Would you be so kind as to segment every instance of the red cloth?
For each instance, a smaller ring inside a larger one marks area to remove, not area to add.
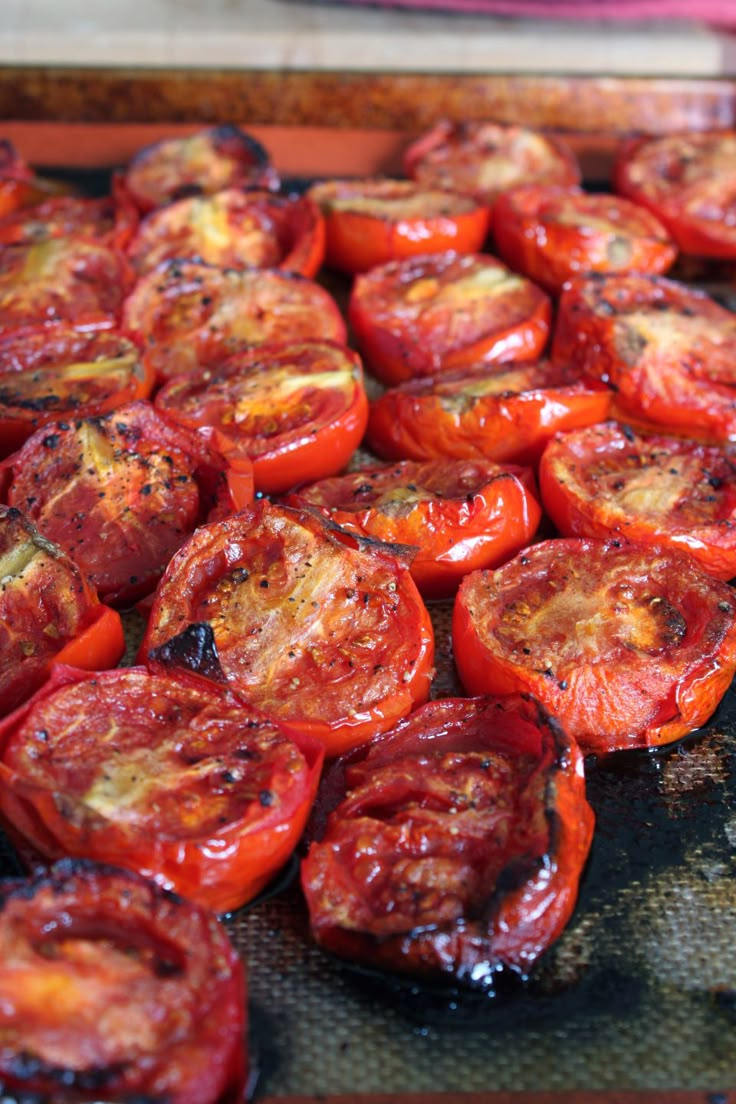
[[[630,21],[682,19],[714,24],[724,27],[736,27],[736,0],[345,0],[349,3],[365,3],[383,6],[510,16],[583,20],[605,20]]]

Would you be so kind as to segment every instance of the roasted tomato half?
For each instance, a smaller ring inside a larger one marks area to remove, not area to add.
[[[0,249],[0,332],[24,326],[63,321],[80,328],[101,328],[114,326],[131,281],[131,274],[123,255],[117,251],[81,238],[56,238],[36,243],[7,245]]]
[[[0,219],[0,241],[3,245],[16,243],[27,244],[37,243],[59,238],[87,239],[114,249],[124,250],[136,229],[138,217],[135,209],[125,195],[117,199],[114,195],[101,198],[85,198],[69,196],[55,197],[31,207],[25,208]]]
[[[59,544],[80,565],[101,596],[114,604],[128,605],[154,588],[171,555],[214,510],[227,514],[230,508],[221,459],[199,435],[165,421],[148,402],[140,401],[105,416],[53,423],[39,430],[0,466],[0,477],[6,476],[8,503],[23,510],[45,536]]]
[[[364,434],[369,412],[360,360],[354,352],[336,343],[315,341],[262,347],[241,353],[217,368],[205,370],[200,378],[182,377],[171,381],[156,396],[155,405],[165,415],[190,428],[211,427],[216,446],[235,469],[242,454],[252,464],[256,488],[267,493],[281,493],[299,482],[336,474],[346,466]]]
[[[118,662],[124,650],[124,638],[119,614],[100,603],[77,565],[59,547],[40,535],[33,525],[16,508],[0,507],[0,715],[8,712],[33,693],[46,677],[51,663],[60,661],[91,669],[110,667]]]
[[[246,996],[243,969],[224,928],[212,914],[130,872],[89,863],[63,861],[48,873],[27,881],[13,880],[0,885],[0,1085],[4,1098],[62,1104],[156,1102],[171,1104],[214,1104],[241,1099],[246,1076]]]
[[[156,667],[188,667],[223,682],[266,713],[322,741],[331,756],[361,744],[387,728],[427,698],[433,671],[433,637],[430,619],[406,565],[389,546],[364,542],[310,513],[302,513],[262,501],[230,518],[200,529],[173,559],[158,589],[140,655]]]
[[[330,180],[313,185],[309,193],[322,210],[326,227],[326,260],[328,265],[349,273],[362,272],[379,265],[417,255],[452,250],[459,253],[475,253],[481,249],[487,237],[490,215],[487,205],[470,196],[422,186],[412,181],[378,178],[365,180]]]
[[[604,380],[616,389],[618,410],[623,414],[647,421],[663,430],[716,441],[736,439],[736,361],[732,351],[736,342],[736,316],[703,293],[661,277],[632,274],[628,276],[592,276],[573,281],[561,296],[553,349],[553,360],[576,365],[581,371]]]
[[[124,327],[143,348],[146,361],[162,382],[179,375],[200,376],[203,369],[217,366],[233,354],[255,346],[287,340],[291,342],[329,340],[344,344],[346,340],[346,326],[335,301],[321,286],[297,274],[273,270],[246,270],[224,269],[199,263],[170,261],[141,279],[125,303]]]
[[[324,220],[317,205],[309,197],[279,195],[266,191],[249,191],[238,188],[230,188],[214,194],[185,198],[150,213],[144,218],[128,250],[133,267],[140,274],[152,271],[164,260],[188,258],[223,267],[281,268],[311,277],[316,274],[324,258],[325,244]]]
[[[667,228],[683,253],[718,258],[736,258],[736,131],[694,131],[654,137],[643,137],[623,144],[614,169],[614,184],[617,191],[652,211]]]
[[[490,204],[494,203],[499,194],[519,185],[531,183],[571,186],[580,183],[580,170],[572,151],[557,139],[533,130],[486,121],[452,122],[441,120],[412,143],[404,153],[404,167],[407,175],[425,186],[471,194]]]
[[[414,377],[428,376],[481,362],[526,361],[539,357],[546,343],[550,325],[550,302],[546,294],[528,280],[513,273],[493,257],[480,254],[464,255],[448,252],[389,263],[357,277],[349,300],[349,319],[368,368],[389,386]]]
[[[563,535],[607,538],[617,533],[639,543],[670,545],[689,555],[709,574],[726,581],[736,576],[736,457],[731,452],[683,439],[660,436],[639,437],[627,427],[607,423],[559,435],[546,446],[539,468],[540,487],[546,512]]]
[[[387,391],[371,404],[367,436],[368,446],[385,459],[413,458],[419,460],[439,457],[532,463],[537,460],[544,446],[557,430],[575,428],[607,419],[613,393],[602,383],[582,377],[579,371],[542,361],[535,364],[477,365],[432,379],[414,380]]]
[[[194,195],[209,195],[234,186],[278,186],[278,178],[265,148],[249,134],[232,125],[226,124],[205,129],[186,137],[165,139],[151,144],[138,151],[131,160],[124,175],[125,186],[139,209],[144,212],[181,198]]]
[[[495,571],[474,572],[463,580],[456,600],[453,623],[453,653],[462,680],[469,693],[531,692],[540,699],[586,751],[599,753],[669,743],[697,728],[709,718],[728,687],[736,667],[736,597],[729,586],[704,574],[690,559],[664,547],[629,544],[622,540],[561,539],[535,544]]]
[[[593,814],[586,800],[581,751],[535,702],[523,697],[437,700],[424,706],[372,743],[363,757],[338,760],[324,790],[337,805],[329,815],[322,839],[312,844],[301,870],[313,935],[322,946],[351,960],[422,977],[445,979],[479,988],[491,988],[501,965],[526,973],[537,957],[559,936],[573,911],[593,829]]]
[[[0,335],[0,457],[4,457],[21,445],[36,428],[58,419],[103,414],[149,394],[153,385],[153,374],[143,364],[137,346],[116,332],[79,330],[63,324],[44,327],[25,328]]]
[[[418,550],[411,564],[411,573],[421,593],[428,598],[450,597],[465,574],[478,568],[496,566],[528,543],[536,530],[541,514],[530,469],[505,468],[486,460],[431,460],[423,462],[406,461],[386,466],[358,470],[350,474],[321,481],[302,488],[287,498],[289,505],[318,508],[327,518],[355,533],[390,543],[416,546]]]
[[[289,858],[303,831],[317,787],[325,749],[317,741],[287,731],[210,680],[182,672],[152,674],[143,668],[125,668],[94,675],[58,665],[42,689],[24,706],[0,724],[0,807],[7,821],[46,858],[81,857],[119,864],[220,913],[236,908],[253,898]]]
[[[587,194],[581,191],[551,186],[530,186],[505,193],[499,197],[494,208],[494,242],[499,255],[508,265],[555,294],[570,277],[589,272],[665,272],[674,262],[677,251],[667,231],[651,212],[623,198],[602,194]]]

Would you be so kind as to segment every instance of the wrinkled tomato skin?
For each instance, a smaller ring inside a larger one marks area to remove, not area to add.
[[[547,441],[559,430],[571,429],[605,420],[609,414],[613,392],[600,381],[583,378],[579,371],[542,361],[535,364],[477,365],[433,379],[415,380],[388,390],[371,403],[366,439],[368,446],[385,460],[438,458],[481,459],[522,464],[536,463]]]
[[[52,662],[67,661],[92,670],[112,666],[118,662],[124,652],[124,638],[119,614],[100,603],[79,567],[59,547],[44,539],[30,522],[17,509],[0,506],[0,559],[3,581],[0,591],[0,715],[7,713],[32,694],[45,679]]]
[[[229,124],[204,129],[186,137],[165,139],[143,147],[132,158],[123,177],[123,185],[142,214],[186,196],[212,194],[228,187],[278,187],[278,176],[271,165],[268,152],[253,136]]]
[[[620,414],[648,422],[662,431],[718,442],[736,439],[736,373],[732,351],[736,336],[736,316],[703,293],[663,277],[632,274],[621,276],[591,276],[571,281],[561,295],[552,351],[553,362],[575,365],[580,371],[603,380],[616,390],[616,401]]]
[[[149,213],[142,221],[127,253],[138,275],[153,271],[161,262],[187,258],[225,268],[232,267],[279,268],[309,277],[315,276],[325,257],[325,223],[317,206],[309,197],[277,195],[271,192],[230,188],[210,196],[196,196],[182,199]]]
[[[59,664],[33,698],[0,723],[0,808],[7,823],[49,861],[68,856],[118,864],[217,912],[229,912],[251,900],[285,864],[301,837],[318,785],[325,749],[315,741],[284,729],[210,681],[185,672],[153,674],[139,667],[91,674]],[[75,715],[75,732],[68,732],[68,716]],[[43,747],[38,746],[37,732],[44,731]]]
[[[360,358],[351,350],[334,342],[311,341],[261,346],[230,358],[222,366],[204,371],[199,379],[183,377],[173,379],[158,392],[154,405],[165,416],[189,428],[211,431],[213,443],[228,461],[231,471],[238,471],[244,460],[252,466],[256,490],[268,494],[281,494],[302,481],[320,479],[342,471],[363,439],[369,411]],[[295,380],[301,380],[301,385],[295,389]]]
[[[553,187],[530,186],[504,193],[497,200],[494,209],[494,243],[500,257],[513,269],[520,272],[553,294],[557,294],[568,279],[585,272],[616,272],[629,271],[663,273],[674,263],[677,251],[667,231],[651,212],[619,197]]]
[[[593,814],[586,800],[581,752],[556,723],[532,699],[480,697],[429,702],[371,744],[365,751],[338,761],[325,778],[323,805],[313,820],[324,825],[301,867],[313,935],[321,946],[352,961],[430,980],[449,980],[480,989],[491,987],[501,965],[525,974],[538,956],[560,935],[572,912],[592,836]]]
[[[608,423],[556,436],[547,446],[540,461],[539,480],[545,511],[563,536],[581,536],[605,539],[618,534],[631,541],[647,544],[665,544],[690,556],[708,575],[727,581],[736,577],[736,476],[733,458],[728,451],[682,439],[660,436],[638,437],[630,428]]]
[[[681,252],[687,255],[726,259],[736,257],[736,234],[733,223],[733,179],[736,168],[736,134],[732,131],[704,131],[630,139],[621,145],[614,165],[613,178],[615,190],[651,212],[665,225]],[[722,158],[724,162],[720,173],[718,162]]]
[[[540,356],[548,339],[551,314],[550,301],[544,292],[488,255],[447,252],[393,262],[356,277],[348,305],[348,318],[367,367],[386,385],[393,386],[409,379],[435,375],[481,362],[531,361]],[[473,284],[481,288],[481,293],[473,297]],[[491,292],[483,287],[490,277]],[[500,285],[504,291],[493,290],[493,285]]]
[[[406,175],[426,186],[441,187],[476,196],[492,206],[501,193],[522,184],[532,183],[574,186],[580,182],[580,170],[573,152],[556,138],[524,128],[485,121],[468,121],[454,122],[440,120],[405,149],[403,160]]]
[[[23,510],[42,533],[65,549],[79,564],[100,595],[114,605],[128,605],[154,588],[170,557],[197,525],[211,516],[219,516],[231,509],[222,458],[198,435],[161,419],[149,402],[139,401],[100,417],[53,423],[36,431],[19,450],[0,464],[0,482],[8,504]]]
[[[467,693],[533,693],[587,752],[601,754],[636,747],[669,744],[699,727],[710,717],[729,686],[736,667],[736,597],[727,585],[706,575],[683,555],[662,547],[630,544],[618,538],[605,541],[569,538],[546,541],[529,547],[495,572],[476,572],[463,579],[455,602],[452,633],[455,662]]]
[[[137,347],[114,330],[87,331],[60,324],[55,326],[23,328],[0,336],[0,459],[5,457],[20,447],[37,428],[59,419],[101,415],[135,400],[148,397],[153,387],[153,374],[143,363]]]
[[[200,375],[204,369],[217,367],[230,357],[252,347],[283,341],[287,328],[290,341],[326,340],[345,345],[347,334],[346,326],[335,300],[321,286],[298,274],[274,270],[247,270],[223,269],[190,261],[170,261],[140,279],[125,303],[123,313],[123,329],[144,351],[144,359],[153,369],[160,384],[178,375]]]
[[[247,1074],[246,991],[243,967],[221,924],[212,914],[130,872],[88,862],[64,861],[32,879],[6,881],[0,895],[0,942],[2,946],[0,1082],[4,1095],[63,1104],[91,1104],[95,1102],[165,1101],[169,1104],[219,1104],[242,1099]]]
[[[389,543],[416,546],[418,550],[411,564],[411,573],[422,596],[432,599],[451,597],[465,573],[479,568],[495,566],[507,559],[530,541],[542,517],[530,469],[505,468],[488,461],[432,461],[422,462],[406,461],[385,467],[364,469],[302,487],[285,500],[294,507],[316,507],[329,519],[352,532]]]
[[[424,188],[410,181],[377,178],[362,181],[346,180],[330,180],[313,185],[309,194],[322,210],[326,233],[326,263],[331,267],[350,274],[365,272],[376,266],[418,255],[453,250],[458,253],[475,253],[481,250],[488,234],[490,213],[486,205],[470,197],[450,192]]]
[[[428,697],[433,670],[434,643],[431,620],[407,568],[391,547],[361,541],[311,513],[302,513],[261,500],[221,523],[201,527],[172,560],[158,588],[139,659],[154,669],[186,666],[227,684],[242,698],[291,728],[320,740],[330,758],[369,740]]]

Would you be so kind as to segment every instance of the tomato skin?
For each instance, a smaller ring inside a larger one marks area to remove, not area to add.
[[[694,131],[686,134],[647,136],[629,140],[620,146],[613,172],[615,190],[653,213],[666,227],[683,254],[726,259],[736,257],[736,232],[733,225],[733,181],[736,168],[736,134],[732,131]]]
[[[114,605],[128,605],[154,588],[168,560],[193,529],[209,517],[229,511],[222,459],[200,436],[163,420],[149,403],[142,400],[100,417],[53,423],[36,431],[19,450],[0,464],[0,475],[5,477],[7,504],[21,508],[46,536],[60,545],[78,562],[101,596]]]
[[[421,977],[448,979],[479,989],[491,986],[501,964],[525,974],[538,955],[559,936],[574,907],[579,879],[592,838],[593,814],[585,798],[582,756],[577,747],[535,701],[521,697],[436,700],[421,707],[359,754],[338,761],[324,781],[326,828],[302,864],[302,883],[309,909],[312,932],[320,945],[351,960]]]
[[[633,274],[621,276],[591,276],[571,281],[561,295],[552,351],[552,361],[574,365],[582,372],[598,377],[616,389],[616,405],[621,414],[648,422],[662,431],[713,441],[736,440],[736,415],[734,408],[736,377],[731,349],[736,337],[736,317],[705,294],[663,277]]]
[[[71,196],[56,196],[30,207],[25,207],[0,219],[0,244],[30,244],[57,238],[85,238],[112,249],[124,251],[135,231],[138,219],[135,209],[125,196],[118,201],[114,195],[94,199]]]
[[[228,460],[232,470],[237,470],[244,456],[251,464],[257,490],[274,495],[288,490],[300,481],[324,478],[343,470],[363,438],[368,418],[368,405],[360,359],[351,349],[330,341],[306,341],[263,346],[237,354],[220,366],[205,370],[200,378],[180,377],[172,380],[156,395],[155,404],[160,413],[191,429],[209,427],[214,445]]]
[[[0,1070],[0,1084],[7,1095],[72,1104],[97,1101],[165,1100],[171,1104],[213,1104],[242,1097],[246,1078],[246,994],[243,967],[221,924],[208,912],[127,871],[85,862],[61,861],[51,871],[28,880],[5,881],[0,896],[0,943],[3,953]]]
[[[262,501],[219,523],[201,527],[172,560],[157,591],[139,658],[154,669],[187,666],[229,685],[240,697],[295,730],[312,736],[324,744],[327,756],[335,756],[383,731],[427,697],[433,672],[434,642],[430,618],[406,566],[388,546],[367,543],[324,522],[316,514],[302,513]]]
[[[486,205],[470,197],[451,192],[424,188],[411,181],[377,178],[365,180],[329,180],[313,185],[308,193],[320,207],[324,216],[326,233],[326,264],[349,274],[364,272],[379,265],[417,255],[452,250],[458,253],[474,253],[480,251],[488,234],[490,213]]]
[[[555,138],[529,129],[483,121],[452,122],[442,119],[409,145],[404,154],[404,168],[407,176],[426,186],[441,187],[473,195],[492,205],[501,193],[522,184],[532,183],[574,186],[580,182],[580,170],[573,153],[566,145]]]
[[[116,664],[124,652],[124,638],[119,614],[100,603],[79,567],[56,545],[42,537],[28,519],[16,509],[0,505],[0,562],[4,582],[0,590],[0,715],[8,712],[33,693],[44,680],[52,663],[71,659],[87,669],[98,669]]]
[[[232,911],[253,898],[287,861],[302,834],[317,788],[325,750],[318,742],[283,728],[210,681],[185,672],[152,674],[144,668],[125,668],[94,675],[59,664],[33,698],[0,723],[0,808],[7,822],[47,859],[71,856],[113,863],[134,871],[214,912]],[[46,732],[42,750],[37,747],[36,732]],[[76,717],[73,734],[66,725],[70,714]],[[135,777],[149,775],[147,787]]]
[[[200,375],[203,369],[217,366],[233,355],[255,346],[282,341],[287,327],[290,341],[326,340],[345,345],[347,334],[345,323],[334,300],[322,287],[298,274],[272,270],[244,270],[224,269],[188,261],[169,261],[140,279],[123,307],[123,329],[144,349],[144,359],[154,370],[159,381],[165,382],[177,375]]]
[[[531,692],[554,714],[585,751],[602,754],[628,748],[667,744],[694,730],[710,717],[729,685],[736,668],[736,597],[727,585],[704,574],[688,558],[664,547],[633,545],[619,539],[602,540],[566,538],[532,545],[499,569],[469,574],[460,586],[453,613],[453,647],[460,678],[469,693]]]
[[[530,186],[512,190],[499,196],[494,207],[494,242],[500,257],[509,265],[552,293],[557,294],[568,279],[585,272],[617,272],[628,271],[664,273],[675,261],[677,250],[664,227],[651,212],[620,197],[600,194],[587,194],[579,189],[566,189],[555,186]]]
[[[139,276],[151,271],[164,261],[187,258],[222,267],[279,268],[313,278],[320,267],[325,253],[325,226],[320,210],[307,196],[286,196],[263,191],[229,188],[212,195],[187,197],[150,212],[142,221],[128,249],[128,255]]]
[[[368,468],[299,488],[286,499],[288,506],[318,508],[324,516],[352,532],[389,543],[419,546],[409,570],[424,598],[450,598],[464,575],[478,568],[498,565],[530,541],[541,519],[541,510],[535,496],[534,480],[530,469],[503,468],[493,462],[432,460],[424,462],[406,461],[383,467]]]
[[[9,140],[0,138],[0,218],[25,207],[40,203],[63,190],[63,186],[52,181],[35,175]]]
[[[389,387],[406,380],[461,368],[479,362],[524,361],[537,359],[547,342],[551,313],[550,301],[544,292],[530,282],[514,274],[493,257],[481,254],[460,255],[451,251],[439,254],[428,254],[384,265],[356,277],[348,304],[348,318],[368,368]]]
[[[143,363],[137,347],[114,330],[86,331],[59,324],[42,327],[21,328],[0,336],[0,459],[5,457],[20,447],[37,428],[61,418],[100,415],[140,398],[147,398],[153,387],[153,373]]]
[[[418,460],[435,458],[480,459],[526,464],[536,462],[546,443],[557,430],[570,429],[604,420],[610,412],[612,393],[602,382],[583,378],[576,370],[542,361],[535,364],[477,365],[433,379],[414,380],[389,390],[371,403],[366,439],[368,447],[387,460],[409,458]]]
[[[233,186],[278,187],[278,175],[271,165],[268,152],[253,136],[230,124],[203,129],[187,137],[164,139],[141,148],[129,162],[123,178],[124,186],[139,210],[143,213],[186,196],[211,194]]]
[[[709,575],[727,581],[736,576],[736,476],[730,452],[687,440],[661,436],[639,437],[630,428],[607,423],[556,436],[547,446],[540,461],[539,480],[545,510],[562,535],[606,538],[618,534],[637,543],[667,545],[688,555]]]

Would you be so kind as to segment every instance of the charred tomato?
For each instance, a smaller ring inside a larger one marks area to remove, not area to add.
[[[162,382],[179,375],[200,375],[203,369],[216,366],[232,355],[255,346],[282,341],[288,332],[289,341],[330,340],[345,344],[346,327],[335,301],[321,286],[300,275],[276,270],[245,270],[225,269],[193,262],[169,261],[142,278],[126,301],[123,314],[124,328],[143,349],[145,359]]]
[[[223,927],[212,914],[132,873],[90,863],[63,861],[46,874],[26,881],[6,881],[0,889],[0,951],[4,965],[0,977],[0,1087],[14,1099],[53,1100],[55,1104],[94,1102],[166,1101],[170,1104],[216,1104],[241,1098],[246,1078],[246,995],[243,969]]]
[[[736,439],[736,366],[732,352],[736,336],[736,316],[703,293],[662,277],[633,274],[626,276],[591,276],[572,281],[561,296],[552,354],[555,361],[576,365],[581,371],[600,378],[616,390],[617,407],[622,415],[649,422],[661,430],[717,441]]]
[[[578,370],[542,361],[534,364],[478,365],[431,379],[415,380],[386,391],[371,404],[366,440],[370,448],[386,459],[410,458],[419,460],[432,458],[481,459],[527,463],[536,462],[545,444],[557,430],[570,429],[604,420],[609,413],[613,393],[601,382],[584,378]]]
[[[362,469],[300,488],[286,499],[289,505],[318,508],[328,519],[353,532],[389,543],[417,546],[418,550],[411,564],[411,573],[421,593],[428,598],[450,597],[465,574],[478,568],[496,566],[526,545],[535,533],[541,514],[530,469],[505,468],[486,460],[431,460],[422,462],[405,461],[387,466]]]
[[[123,668],[91,676],[74,668],[57,666],[39,693],[0,725],[0,807],[7,822],[49,860],[69,855],[109,862],[131,869],[217,912],[231,911],[252,899],[287,861],[302,834],[317,788],[325,749],[318,743],[286,730],[211,681],[185,672],[151,674],[145,668]]]
[[[118,662],[124,650],[124,639],[120,616],[99,601],[80,569],[58,546],[41,536],[32,524],[16,509],[0,505],[0,714],[7,713],[35,691],[45,679],[52,662],[68,662],[87,669],[111,667]]]
[[[173,559],[156,593],[140,655],[149,666],[171,668],[186,666],[227,684],[244,699],[280,721],[321,741],[330,757],[369,740],[427,698],[433,671],[433,636],[430,619],[406,565],[390,547],[364,542],[313,515],[259,501],[229,519],[200,528]]]
[[[73,196],[53,197],[32,207],[25,208],[0,219],[0,243],[4,245],[37,243],[59,238],[87,239],[114,249],[124,250],[135,232],[138,219],[136,210],[126,197],[113,195],[99,198],[85,198]]]
[[[481,254],[461,255],[453,251],[388,263],[356,277],[349,301],[348,316],[368,368],[382,381],[390,386],[412,378],[433,375],[481,362],[520,361],[535,360],[542,352],[548,338],[551,312],[549,299],[543,291],[490,256]]]
[[[667,744],[694,730],[708,719],[726,691],[736,668],[736,596],[725,583],[707,576],[688,558],[668,548],[630,544],[621,540],[569,539],[551,540],[531,546],[497,570],[474,572],[463,580],[456,600],[453,619],[453,650],[459,674],[469,693],[529,692],[537,696],[587,752],[603,753],[635,747]]]
[[[481,249],[487,236],[490,218],[488,206],[471,196],[423,186],[411,181],[375,178],[366,180],[329,180],[313,185],[308,193],[319,206],[325,219],[327,265],[349,273],[364,272],[379,265],[417,255],[453,250],[459,253],[474,253]]]
[[[373,743],[360,758],[347,757],[336,764],[324,787],[336,807],[330,812],[322,838],[312,844],[302,867],[302,883],[308,904],[312,931],[319,944],[350,960],[424,978],[449,980],[478,988],[491,988],[502,965],[526,974],[537,957],[560,935],[572,912],[592,836],[593,814],[586,800],[581,752],[554,720],[529,698],[484,698],[439,700],[425,705]]]
[[[0,476],[7,478],[6,502],[23,510],[45,536],[57,543],[78,562],[101,596],[114,604],[128,605],[154,588],[171,555],[213,511],[228,512],[231,506],[222,470],[225,464],[200,436],[163,420],[149,403],[140,400],[105,416],[53,423],[38,430],[0,466]]]
[[[186,376],[173,379],[156,395],[155,404],[162,414],[189,428],[210,427],[215,445],[236,471],[243,455],[252,466],[256,489],[270,494],[284,492],[303,480],[319,479],[343,470],[363,437],[368,417],[368,405],[360,360],[354,352],[336,343],[313,341],[260,347],[233,356],[221,366],[204,370],[198,379]]]

